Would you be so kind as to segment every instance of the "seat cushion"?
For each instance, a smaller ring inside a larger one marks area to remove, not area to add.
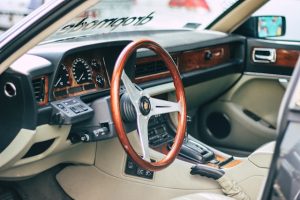
[[[174,198],[171,200],[234,200],[234,199],[221,194],[209,193],[194,193],[196,194],[191,194],[187,195]]]

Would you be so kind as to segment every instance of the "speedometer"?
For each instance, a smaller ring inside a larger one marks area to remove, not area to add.
[[[77,58],[73,61],[72,66],[72,70],[74,78],[78,84],[82,84],[84,83],[91,82],[92,80],[92,74],[91,69],[88,63],[84,59],[80,58]]]

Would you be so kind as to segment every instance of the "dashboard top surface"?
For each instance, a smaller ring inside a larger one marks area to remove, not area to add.
[[[54,53],[63,53],[70,50],[84,46],[92,45],[96,43],[98,44],[109,45],[113,43],[119,42],[121,44],[125,44],[135,40],[142,39],[150,39],[156,42],[162,46],[167,49],[170,48],[174,49],[175,47],[183,49],[191,49],[199,46],[201,42],[203,45],[207,45],[206,42],[210,43],[217,39],[230,39],[232,36],[227,34],[211,31],[202,31],[178,30],[169,31],[141,31],[118,33],[118,32],[95,35],[77,38],[76,39],[72,38],[64,40],[49,42],[42,44],[29,51],[30,54],[39,54],[43,52]],[[238,36],[233,36],[235,38],[242,38],[244,37]]]

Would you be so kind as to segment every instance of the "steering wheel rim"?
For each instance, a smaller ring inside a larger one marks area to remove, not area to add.
[[[171,164],[175,159],[178,154],[183,143],[186,129],[186,102],[183,84],[175,63],[167,51],[163,49],[160,45],[153,41],[145,39],[140,40],[129,43],[123,50],[117,60],[114,69],[111,82],[111,89],[110,93],[111,97],[111,103],[112,117],[119,140],[127,154],[141,167],[148,170],[155,171],[162,170]],[[174,82],[177,100],[177,103],[152,98],[145,90],[138,90],[125,73],[124,68],[125,65],[130,56],[139,48],[146,48],[151,50],[161,57],[169,70]],[[174,142],[172,148],[166,156],[162,160],[154,162],[150,161],[148,138],[148,121],[150,117],[156,114],[160,114],[174,112],[178,111],[178,125]],[[134,150],[129,141],[123,126],[120,108],[120,85],[121,79],[130,98],[130,99],[134,106],[137,113],[138,130],[143,154],[143,158]],[[146,125],[143,123],[147,122]]]

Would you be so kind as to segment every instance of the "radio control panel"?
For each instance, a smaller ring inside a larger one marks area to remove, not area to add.
[[[148,128],[148,133],[149,145],[154,148],[162,145],[163,144],[173,141],[173,137],[174,138],[171,134],[171,131],[168,125],[167,124],[167,120],[166,115],[157,115],[150,118]]]

